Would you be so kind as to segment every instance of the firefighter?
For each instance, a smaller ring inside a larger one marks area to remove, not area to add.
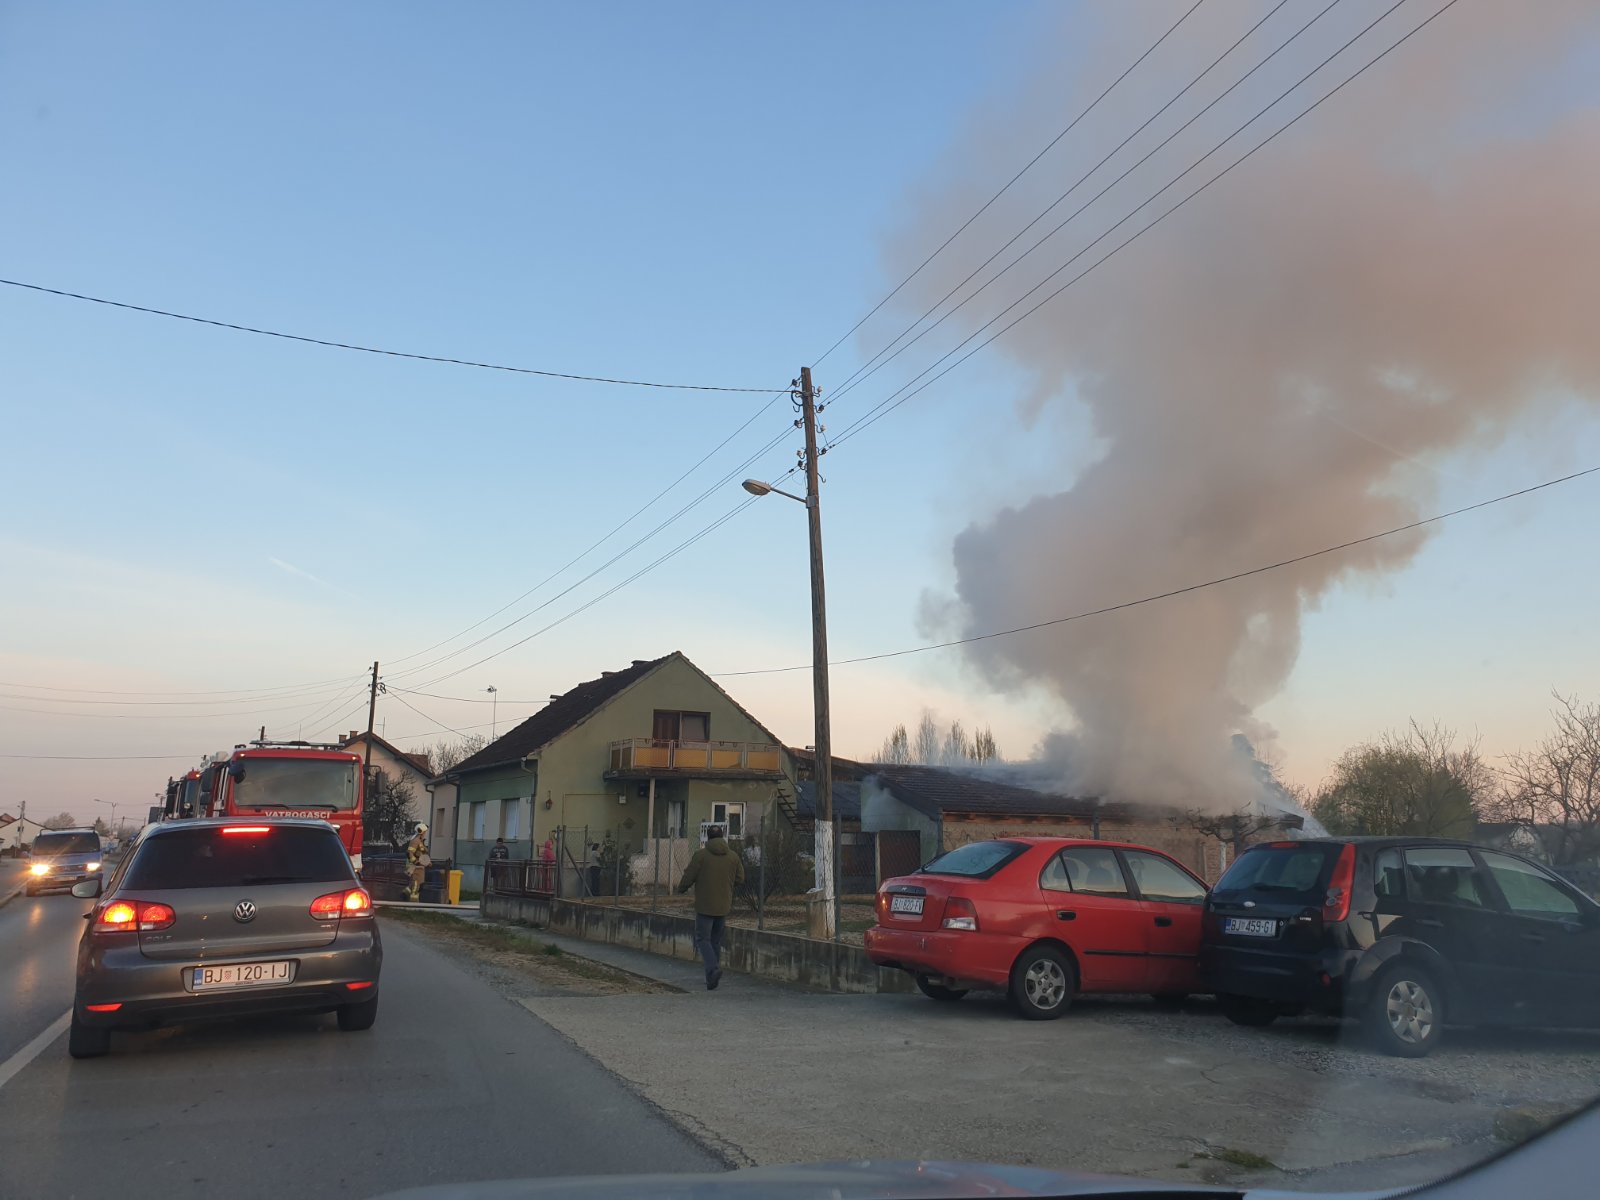
[[[431,864],[431,859],[427,847],[428,826],[418,823],[406,848],[406,854],[410,883],[406,895],[408,900],[415,901],[419,898],[426,871]]]

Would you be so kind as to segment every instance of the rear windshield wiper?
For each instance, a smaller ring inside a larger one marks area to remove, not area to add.
[[[241,885],[261,885],[311,882],[307,877],[284,875],[259,875],[242,877],[240,881]]]
[[[1305,888],[1292,885],[1277,883],[1258,883],[1251,886],[1250,890],[1265,892],[1283,892],[1302,893],[1314,891],[1314,888]]]

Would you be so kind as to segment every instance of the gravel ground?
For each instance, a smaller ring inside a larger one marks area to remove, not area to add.
[[[1313,1017],[1282,1019],[1264,1029],[1245,1029],[1229,1023],[1208,998],[1192,999],[1178,1012],[1132,998],[1095,998],[1078,1000],[1068,1018],[1085,1017],[1164,1036],[1185,1039],[1240,1056],[1355,1080],[1379,1080],[1428,1098],[1450,1102],[1471,1101],[1484,1105],[1574,1107],[1600,1097],[1600,1031],[1450,1029],[1438,1049],[1420,1061],[1393,1057],[1369,1049],[1356,1022]]]

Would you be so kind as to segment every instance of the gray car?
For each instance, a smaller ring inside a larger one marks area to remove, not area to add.
[[[368,1030],[376,1019],[382,947],[370,897],[360,885],[334,827],[317,819],[217,819],[180,820],[150,827],[129,850],[102,895],[98,877],[75,885],[73,895],[96,899],[79,946],[68,1050],[77,1059],[107,1053],[112,1031],[209,1019],[291,1012],[336,1012],[341,1030]]]
[[[43,831],[32,841],[29,872],[25,884],[25,890],[29,896],[52,890],[67,890],[80,881],[100,875],[102,869],[103,849],[99,835],[91,827]]]

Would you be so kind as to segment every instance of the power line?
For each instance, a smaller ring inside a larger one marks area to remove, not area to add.
[[[1103,167],[1109,161],[1216,68],[1248,38],[1288,2],[1280,0],[1216,58],[1038,214],[833,390],[830,404],[835,402],[934,330],[1043,245],[1261,69],[1340,2],[1331,0],[1328,4],[1232,84],[1044,236],[898,350],[893,347],[913,331]]]
[[[0,753],[0,758],[24,760],[65,761],[128,761],[191,760],[200,756],[191,754],[151,755],[52,755],[30,754]]]
[[[692,500],[593,570],[516,618],[493,631],[430,662],[407,668],[398,673],[398,677],[412,676],[425,673],[481,645],[516,626],[578,588],[626,556],[703,502],[747,467],[789,435],[790,430],[786,428]],[[422,684],[429,687],[441,680],[437,678]],[[459,671],[439,678],[453,678]]]
[[[486,699],[471,697],[445,696],[396,686],[392,686],[389,690],[415,696],[420,696],[439,700],[480,704],[493,704],[498,703],[543,705],[549,701],[543,700],[530,700]]]
[[[391,691],[386,694],[413,712],[447,732],[460,736],[465,736],[461,731],[447,725],[412,705],[401,696]]]
[[[340,689],[336,687],[275,695],[255,696],[223,700],[203,700],[93,699],[20,695],[0,692],[0,699],[23,700],[32,702],[129,707],[215,707],[225,705],[259,703],[286,699],[293,700],[337,693]],[[184,715],[203,716],[209,714],[200,713],[196,714],[171,714],[180,716]]]
[[[948,648],[1034,631],[1149,604],[1258,575],[1411,531],[1600,472],[1599,465],[1386,530],[1268,564],[1160,593],[1066,616],[1009,629],[898,650],[831,661],[829,667],[877,661]],[[810,663],[787,667],[713,673],[718,678],[797,672],[813,669]]]
[[[268,688],[242,689],[226,689],[210,691],[117,691],[102,689],[78,688],[66,688],[15,681],[0,680],[0,686],[29,688],[34,690],[92,695],[154,696],[199,696],[252,694],[251,699],[271,699],[284,698],[273,694],[280,692],[299,692],[305,689],[343,683],[354,677],[347,676],[333,679],[292,684],[278,685]]]
[[[463,636],[517,604],[553,581],[609,540],[657,503],[725,447],[769,409],[779,399],[788,394],[785,390],[776,393],[763,405],[710,451],[611,530],[556,570],[512,600],[465,628],[421,650],[391,661],[392,667],[422,656]]]
[[[0,279],[0,284],[51,295],[213,327],[319,346],[411,360],[468,367],[564,380],[670,390],[687,390],[728,393],[762,393],[772,391],[771,387],[734,387],[660,382],[543,370],[367,346],[255,327],[103,298],[10,279]]]
[[[895,409],[1016,326],[1238,167],[1457,3],[1451,0],[1229,165],[1031,307],[911,391],[911,385],[958,352],[1110,234],[1254,122],[1406,1],[1396,0],[1391,7],[1208,152],[1079,251],[941,357],[856,420],[829,444],[829,449],[851,438]]]
[[[623,580],[542,628],[473,663],[427,682],[423,686],[432,686],[472,669],[518,647],[575,617],[660,566],[709,534],[757,501],[758,497],[751,496],[681,543]],[[798,472],[799,467],[792,467],[772,482],[780,483]]]
[[[1149,47],[1063,129],[1059,132],[1025,165],[909,274],[812,363],[818,365],[876,314],[1024,175],[1099,105],[1111,91],[1171,36],[1205,0],[1196,1]]]

